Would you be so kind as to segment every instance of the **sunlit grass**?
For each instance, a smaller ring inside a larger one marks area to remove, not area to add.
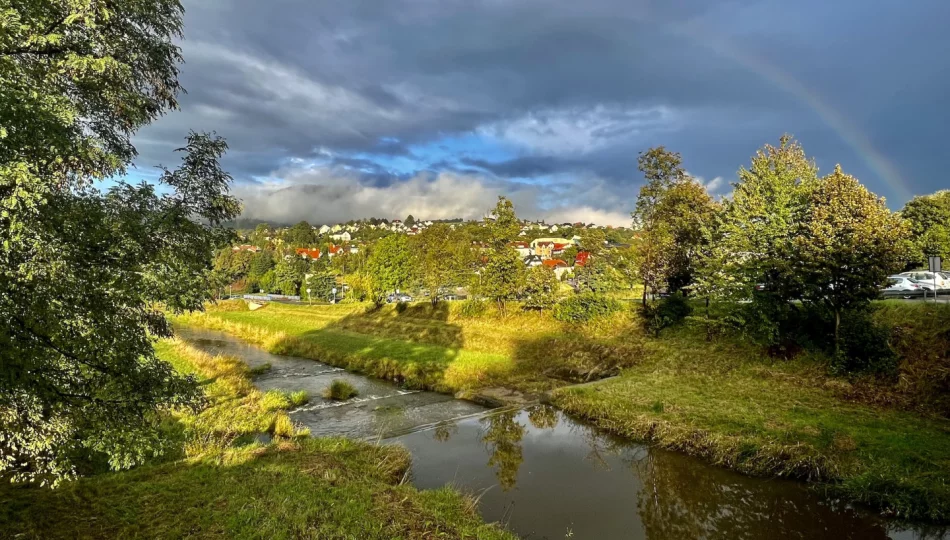
[[[185,425],[189,458],[81,479],[54,490],[0,484],[0,536],[16,538],[324,538],[332,539],[449,538],[501,539],[513,537],[494,526],[483,524],[468,498],[451,489],[420,491],[402,483],[410,463],[408,452],[397,446],[379,446],[338,438],[311,439],[289,419],[285,409],[306,402],[306,393],[259,392],[250,381],[250,371],[241,361],[225,356],[211,356],[180,341],[159,341],[156,352],[183,373],[193,373],[203,381],[209,405],[198,413],[180,411],[174,416]],[[265,445],[246,437],[265,431],[277,439]]]
[[[812,358],[779,363],[765,357],[754,348],[733,343],[709,343],[683,330],[647,344],[647,360],[627,370],[618,378],[586,386],[556,390],[552,399],[559,406],[613,432],[703,457],[716,464],[753,474],[789,476],[822,481],[852,499],[862,501],[903,516],[939,520],[950,520],[950,423],[942,419],[924,417],[917,413],[842,400],[848,382],[828,378]]]

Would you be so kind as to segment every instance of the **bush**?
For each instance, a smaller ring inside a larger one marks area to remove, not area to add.
[[[346,381],[341,379],[334,379],[331,383],[325,390],[323,394],[324,398],[332,400],[346,400],[356,396],[358,393],[355,387]]]
[[[559,302],[554,309],[554,318],[562,322],[581,323],[607,316],[622,309],[622,305],[617,301],[596,293],[580,293]]]
[[[658,301],[652,302],[642,306],[640,310],[644,325],[647,330],[658,336],[662,329],[678,324],[686,319],[692,312],[692,307],[686,297],[679,295],[674,295]]]
[[[253,368],[249,369],[249,374],[252,376],[259,376],[271,371],[272,367],[271,363],[264,363],[264,364],[257,366]]]
[[[844,313],[839,331],[839,351],[833,360],[832,369],[839,373],[893,374],[897,370],[898,357],[889,343],[891,333],[890,329],[876,322],[868,309]]]

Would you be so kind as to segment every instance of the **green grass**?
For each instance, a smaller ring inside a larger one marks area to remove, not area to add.
[[[618,338],[616,327],[630,322],[620,317],[620,323],[606,321],[603,327],[571,327],[535,313],[521,313],[515,307],[505,316],[463,317],[460,304],[416,304],[400,312],[391,305],[375,310],[359,304],[320,306],[272,304],[255,311],[236,309],[236,301],[209,307],[207,312],[174,317],[175,323],[228,332],[273,353],[311,358],[379,378],[399,381],[409,387],[451,392],[494,386],[505,386],[532,391],[546,390],[563,384],[597,378],[615,371],[617,366],[638,360],[635,345]]]
[[[356,396],[358,392],[350,383],[340,379],[334,379],[331,383],[324,391],[323,395],[326,399],[343,401]]]
[[[311,439],[292,423],[284,410],[307,399],[304,393],[261,392],[253,387],[247,366],[233,358],[209,355],[178,341],[163,341],[157,344],[157,353],[183,373],[193,373],[204,383],[209,405],[198,413],[183,411],[174,414],[186,439],[182,459],[68,482],[53,490],[19,485],[0,485],[0,529],[3,537],[24,538],[318,538],[322,539],[457,538],[497,539],[513,537],[494,526],[482,524],[472,499],[450,489],[420,491],[402,483],[411,460],[402,447],[373,445],[339,438]],[[276,438],[266,446],[248,437],[266,431]]]
[[[360,305],[306,307],[273,304],[252,313],[232,304],[211,308],[208,313],[180,317],[176,322],[226,331],[275,353],[313,358],[379,377],[400,380],[411,386],[449,392],[495,385],[530,390],[552,390],[555,404],[609,431],[701,457],[712,463],[751,474],[788,476],[817,482],[852,500],[864,502],[900,516],[950,522],[950,422],[943,416],[950,387],[950,307],[900,302],[880,302],[874,317],[896,330],[894,346],[901,359],[898,379],[839,378],[829,374],[828,359],[820,354],[804,354],[789,362],[768,358],[761,349],[724,336],[709,344],[699,328],[683,327],[665,330],[660,338],[645,336],[637,319],[629,311],[588,325],[561,325],[548,316],[520,313],[514,308],[504,317],[492,312],[478,317],[464,317],[459,305],[413,305],[400,312],[390,306],[374,311]],[[624,367],[621,377],[588,386],[565,387],[568,382],[580,382],[618,373]]]
[[[494,527],[481,523],[470,502],[451,489],[421,491],[399,483],[410,460],[403,449],[333,438],[301,440],[235,450],[214,459],[196,459],[100,476],[72,483],[54,491],[4,487],[5,502],[0,513],[3,536],[18,538],[297,538],[342,539],[443,538],[499,539],[512,537]]]
[[[894,408],[877,407],[841,399],[848,391],[849,382],[828,378],[812,359],[778,363],[765,358],[753,348],[731,343],[707,343],[684,330],[647,343],[647,359],[612,380],[554,391],[552,398],[555,405],[612,432],[702,457],[715,464],[755,475],[780,475],[822,482],[850,499],[864,502],[904,517],[949,521],[950,513],[950,422]]]

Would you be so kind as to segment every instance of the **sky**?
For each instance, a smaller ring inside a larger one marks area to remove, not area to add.
[[[247,218],[289,223],[305,219],[317,225],[367,217],[440,219],[482,217],[501,194],[513,199],[521,218],[626,225],[643,178],[636,168],[637,153],[659,144],[682,154],[685,166],[716,197],[728,196],[738,171],[761,146],[792,133],[825,173],[839,163],[897,210],[912,196],[950,187],[945,168],[944,128],[950,124],[950,31],[950,3],[945,0],[734,0],[347,0],[185,0],[181,107],[140,131],[134,140],[140,154],[130,176],[154,180],[158,164],[174,167],[179,158],[174,152],[189,130],[217,132],[231,147],[224,161]]]

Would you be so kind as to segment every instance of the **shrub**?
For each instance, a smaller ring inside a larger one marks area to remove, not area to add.
[[[686,297],[679,295],[674,295],[658,301],[649,303],[640,308],[643,323],[646,329],[658,336],[662,329],[678,324],[687,318],[692,312],[692,307]]]
[[[554,311],[554,317],[558,320],[563,322],[578,323],[590,321],[594,319],[607,316],[622,309],[622,305],[617,301],[595,293],[580,293],[559,302]]]
[[[890,329],[874,320],[869,310],[859,310],[845,313],[842,318],[839,334],[839,351],[834,357],[832,366],[834,371],[841,373],[893,374],[897,367],[898,357],[889,343],[891,333]]]
[[[355,387],[346,381],[341,379],[334,379],[331,383],[324,391],[323,395],[325,399],[336,400],[345,400],[356,396],[358,393]]]

